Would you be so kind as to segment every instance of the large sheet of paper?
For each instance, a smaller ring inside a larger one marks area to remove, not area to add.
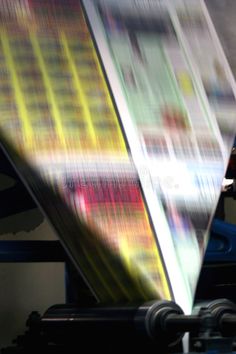
[[[119,2],[111,0],[84,0],[84,4],[106,69],[132,154],[149,207],[156,233],[166,265],[175,300],[188,312],[191,308],[198,277],[207,241],[210,222],[215,210],[235,133],[235,122],[236,106],[234,81],[203,1],[193,0],[164,1],[120,0]]]
[[[1,143],[23,180],[38,202],[58,233],[70,256],[86,280],[98,301],[105,303],[134,301],[161,298],[171,298],[171,290],[157,242],[137,172],[124,137],[114,105],[90,34],[79,1],[51,0],[47,1],[33,0],[2,0],[0,4],[0,121]]]

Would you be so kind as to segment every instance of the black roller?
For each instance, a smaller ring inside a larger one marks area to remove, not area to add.
[[[217,326],[222,335],[226,337],[232,337],[236,336],[236,305],[232,302],[226,299],[219,299],[210,303],[207,307],[210,312],[215,319],[217,324]]]
[[[27,348],[26,354],[32,354],[32,349],[38,348],[39,353],[52,354],[69,353],[71,348],[86,347],[87,352],[100,351],[109,354],[113,352],[121,353],[126,347],[132,347],[134,352],[146,352],[150,354],[182,352],[181,341],[182,337],[186,332],[190,332],[191,348],[195,349],[204,348],[208,351],[217,348],[221,348],[220,353],[230,352],[236,333],[236,308],[233,303],[223,299],[202,305],[197,315],[186,316],[178,305],[170,301],[159,301],[149,302],[142,305],[106,306],[81,307],[65,305],[50,307],[42,317],[36,313],[32,313],[27,323],[29,329],[24,336],[18,337],[17,342],[20,347]]]
[[[100,340],[107,338],[114,338],[114,340],[127,338],[141,341],[158,342],[159,344],[168,345],[178,342],[182,337],[185,331],[177,330],[178,326],[170,323],[179,316],[183,316],[183,312],[180,307],[173,302],[169,301],[157,301],[146,303],[140,306],[99,307],[83,308],[59,306],[54,306],[47,311],[41,319],[40,324],[41,328],[48,333],[58,335],[67,335],[74,336],[76,332],[82,338],[89,335],[91,339],[96,337]],[[173,319],[168,322],[169,317]]]

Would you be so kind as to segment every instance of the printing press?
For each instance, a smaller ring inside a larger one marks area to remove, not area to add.
[[[106,353],[123,351],[124,347],[140,352],[183,353],[183,339],[187,332],[189,336],[185,343],[189,343],[189,353],[232,353],[235,349],[236,325],[236,307],[234,301],[236,294],[234,282],[234,261],[236,249],[234,240],[233,229],[229,232],[223,222],[218,219],[213,222],[210,241],[206,255],[197,290],[194,310],[192,315],[184,315],[183,311],[174,301],[150,301],[145,303],[104,306],[97,304],[82,278],[77,273],[63,249],[57,242],[49,248],[49,244],[43,246],[43,242],[33,245],[28,241],[28,246],[20,248],[16,251],[17,244],[13,247],[4,248],[2,243],[0,259],[4,261],[10,260],[15,262],[54,261],[67,261],[67,288],[68,304],[51,306],[42,316],[36,310],[30,314],[26,323],[26,331],[13,340],[12,346],[2,349],[1,354],[56,353],[73,353],[77,351],[78,342],[80,347],[89,351],[100,350]],[[18,194],[20,200],[25,200],[24,210],[30,210],[37,207],[4,155],[3,153],[0,160],[5,162],[1,165],[3,173],[14,178],[17,182],[14,192]],[[216,216],[221,219],[224,206],[220,202]],[[16,207],[9,203],[9,214],[17,212]],[[235,178],[233,170],[229,168],[226,177]],[[229,190],[222,194],[223,199],[229,195]],[[226,239],[228,243],[228,249],[223,248]],[[9,201],[10,193],[6,199],[3,193],[3,198]],[[217,300],[212,300],[215,296],[220,298]],[[229,299],[223,298],[224,294]]]
[[[236,176],[235,157],[236,112],[235,55],[232,44],[235,5],[229,0],[215,2],[199,0],[150,1],[80,0],[19,0],[15,2],[3,0],[0,11],[0,172],[15,180],[14,186],[0,192],[1,199],[0,218],[38,207],[59,236],[59,241],[0,241],[0,262],[65,262],[66,304],[53,304],[41,315],[34,308],[26,321],[26,331],[14,339],[12,346],[0,349],[1,354],[68,354],[80,351],[112,353],[130,350],[140,353],[236,353],[236,288],[235,283],[236,227],[225,221],[224,198],[235,197]],[[229,28],[222,23],[226,15]],[[37,226],[41,220],[31,220]]]

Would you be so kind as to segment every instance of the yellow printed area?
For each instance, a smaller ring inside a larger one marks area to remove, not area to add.
[[[93,124],[90,111],[89,111],[86,98],[84,94],[82,85],[78,76],[77,73],[76,67],[71,56],[71,55],[67,42],[66,38],[64,33],[61,33],[61,42],[62,42],[65,54],[69,63],[69,66],[73,76],[75,86],[77,90],[79,98],[80,99],[84,109],[84,113],[86,121],[89,127],[89,132],[92,138],[93,144],[96,150],[96,133]]]
[[[120,244],[120,252],[124,261],[128,271],[132,276],[135,280],[139,290],[145,301],[150,299],[150,294],[159,294],[163,298],[170,300],[171,296],[161,260],[154,240],[153,239],[154,235],[150,233],[146,235],[147,243],[150,242],[150,245],[146,247],[141,247],[137,239],[132,242],[126,238],[122,237]],[[146,260],[140,261],[140,257],[142,257]]]
[[[89,131],[96,149],[105,152],[111,151],[113,154],[115,151],[125,155],[127,154],[124,141],[118,121],[103,75],[97,56],[94,50],[93,44],[89,38],[87,40],[85,52],[78,53],[75,55],[70,48],[76,41],[71,39],[67,33],[61,33],[61,41],[63,45],[64,51],[69,64],[70,70],[73,76],[74,83],[80,99],[83,104],[85,117],[89,127]],[[95,78],[94,78],[88,74],[95,73]],[[87,81],[83,79],[87,76]],[[97,95],[99,90],[100,97]],[[95,92],[95,97],[92,96]]]
[[[30,37],[32,44],[33,49],[37,57],[39,65],[40,70],[42,74],[49,101],[51,104],[53,117],[56,123],[56,126],[58,134],[63,145],[65,146],[65,142],[63,128],[61,122],[60,111],[58,110],[57,101],[53,92],[50,81],[48,76],[47,71],[41,51],[38,42],[37,36],[33,33],[29,35],[31,36]]]
[[[19,112],[23,125],[23,130],[24,134],[23,138],[26,149],[31,149],[32,145],[32,138],[33,140],[32,129],[30,123],[30,119],[29,119],[27,110],[25,106],[24,98],[22,94],[18,78],[16,71],[14,62],[12,57],[7,35],[4,30],[1,29],[1,36],[2,46],[6,61],[7,64],[9,69],[12,82],[12,86],[14,90],[15,95],[15,99],[18,107]]]
[[[135,261],[135,257],[132,256],[132,252],[133,253],[129,247],[127,239],[123,238],[120,243],[120,251],[123,258],[128,271],[131,276],[132,274],[132,276],[136,282],[139,290],[142,295],[144,300],[148,300],[147,294],[146,294],[144,290],[141,286],[138,279],[139,277],[139,270]]]
[[[191,78],[190,77],[188,74],[188,73],[183,72],[178,75],[178,79],[179,85],[184,94],[189,95],[193,94],[194,92],[194,91]]]
[[[106,153],[127,156],[125,144],[119,124],[94,47],[88,32],[85,31],[88,51],[72,53],[70,45],[79,41],[62,31],[57,36],[49,37],[52,47],[46,50],[40,46],[41,37],[34,29],[29,33],[20,34],[17,38],[19,48],[15,51],[7,42],[13,38],[6,32],[2,37],[6,61],[11,73],[12,81],[21,122],[26,141],[25,150],[28,154],[30,146],[30,152],[35,154],[52,149],[68,151],[74,150],[95,153]],[[56,63],[51,59],[59,53],[52,48],[55,44],[61,44],[62,48],[59,59],[66,62],[63,75],[74,78],[72,83],[59,77],[60,73],[60,66],[55,80],[50,75],[50,70],[55,70],[54,74],[56,75]],[[47,103],[50,107],[50,119],[46,119],[47,114],[39,107]],[[37,71],[37,77],[25,77],[23,73],[28,70]],[[71,91],[75,89],[77,96],[62,94],[66,87]],[[73,106],[78,106],[81,112],[72,111]],[[46,63],[47,55],[51,61],[51,66]],[[31,48],[36,58],[31,59]],[[28,47],[24,48],[24,41],[28,42]],[[63,92],[59,98],[55,92]],[[90,68],[90,63],[95,64],[94,68]],[[14,50],[15,59],[14,60],[12,50]],[[44,84],[40,86],[41,80]],[[66,109],[60,108],[64,105]],[[44,35],[44,39],[48,37]],[[21,40],[23,44],[20,46]]]

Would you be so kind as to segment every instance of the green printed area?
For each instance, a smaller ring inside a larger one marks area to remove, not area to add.
[[[148,35],[140,34],[136,37],[122,36],[110,36],[110,44],[113,54],[113,59],[116,64],[126,96],[128,105],[134,120],[139,125],[156,125],[161,126],[168,123],[168,115],[173,112],[178,115],[186,115],[185,110],[183,106],[181,94],[178,88],[174,75],[171,70],[168,60],[165,54],[161,40],[157,38],[157,35],[148,34]]]

